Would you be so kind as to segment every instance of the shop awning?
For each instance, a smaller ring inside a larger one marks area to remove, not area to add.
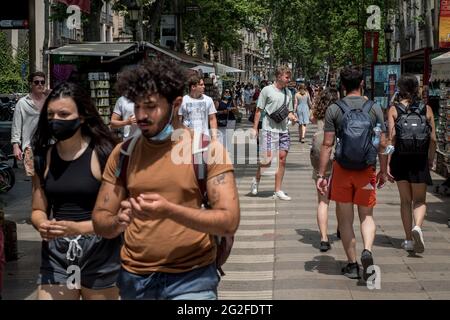
[[[441,81],[450,80],[450,52],[448,52],[433,59],[432,60],[432,80],[435,81]]]
[[[109,43],[104,42],[100,43],[88,43],[70,44],[57,48],[48,51],[49,54],[54,55],[64,55],[87,56],[95,56],[116,57],[120,56],[131,48],[136,47],[136,43]]]
[[[204,73],[206,74],[215,73],[215,70],[213,66],[199,65],[191,68],[189,69],[193,70],[201,70],[203,74]]]
[[[214,63],[215,66],[217,70],[217,74],[220,75],[224,75],[228,73],[244,73],[245,71],[232,67],[218,63]]]
[[[202,69],[202,71],[206,73],[205,68],[209,67],[214,68],[212,62],[188,55],[184,53],[175,51],[164,47],[159,46],[149,42],[143,42],[143,45],[148,48],[150,48],[161,53],[170,57],[178,61],[185,66],[192,69],[198,67]]]

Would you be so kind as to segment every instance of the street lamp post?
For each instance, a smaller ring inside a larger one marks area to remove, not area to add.
[[[127,10],[129,15],[129,19],[132,21],[133,27],[133,41],[143,41],[143,7],[142,0],[130,0],[128,1],[127,2]],[[150,1],[150,5],[151,4],[155,1]]]
[[[386,54],[387,55],[386,59],[388,63],[391,61],[390,52],[390,48],[392,36],[394,30],[391,28],[390,24],[386,24],[384,31],[385,36]]]
[[[132,33],[133,31],[133,41],[136,41],[137,31],[137,24],[139,17],[139,10],[141,10],[137,7],[132,7],[128,9],[129,17],[132,22],[133,28]]]

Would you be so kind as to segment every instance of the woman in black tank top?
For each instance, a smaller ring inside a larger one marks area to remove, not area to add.
[[[426,120],[431,128],[431,133],[428,144],[428,151],[416,153],[417,149],[405,150],[410,152],[398,152],[402,149],[398,143],[396,146],[396,135],[401,133],[396,131],[396,126],[402,114],[403,110],[399,108],[400,104],[406,107],[405,111],[409,110],[420,113],[420,110],[413,110],[421,104],[421,99],[419,96],[419,84],[415,75],[411,74],[403,74],[398,81],[399,94],[398,92],[397,106],[393,105],[389,110],[388,114],[389,128],[390,134],[389,139],[395,147],[395,151],[389,158],[389,178],[391,182],[396,182],[400,197],[400,212],[405,234],[405,239],[402,244],[402,248],[408,252],[423,253],[425,249],[424,236],[422,231],[422,227],[425,220],[427,208],[426,201],[427,189],[427,185],[432,185],[432,181],[430,171],[434,160],[436,149],[436,133],[433,112],[430,106],[425,105],[420,116],[425,116]],[[411,133],[412,124],[404,129],[406,133]],[[415,132],[414,139],[416,139]]]
[[[78,85],[70,83],[62,83],[54,89],[45,101],[32,144],[35,157],[35,174],[33,178],[33,200],[32,223],[39,232],[43,240],[42,244],[41,265],[39,277],[38,299],[117,299],[119,294],[115,285],[120,266],[121,237],[108,240],[95,235],[91,217],[101,183],[101,175],[108,156],[115,144],[115,140],[100,117],[88,94]]]

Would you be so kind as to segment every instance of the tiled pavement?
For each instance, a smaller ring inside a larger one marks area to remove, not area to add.
[[[236,173],[241,205],[241,221],[232,254],[224,268],[226,275],[221,281],[218,296],[222,299],[417,299],[450,299],[450,230],[447,226],[447,219],[450,215],[450,197],[437,197],[429,192],[427,200],[429,206],[424,228],[426,251],[422,255],[410,256],[399,247],[404,237],[399,210],[399,197],[395,185],[388,185],[379,192],[379,201],[374,215],[377,226],[377,235],[373,251],[375,262],[381,269],[381,289],[369,290],[363,283],[343,277],[340,273],[340,268],[346,260],[341,242],[336,238],[336,221],[333,204],[329,211],[329,232],[333,250],[321,254],[318,249],[319,239],[316,222],[316,196],[309,161],[309,145],[297,143],[298,133],[292,129],[292,148],[289,157],[283,188],[294,199],[289,202],[272,200],[274,176],[264,176],[260,186],[260,193],[256,198],[249,195],[251,181],[256,171],[256,165],[236,165]],[[40,242],[36,231],[23,221],[29,211],[31,198],[29,183],[19,174],[15,193],[0,196],[7,204],[6,210],[7,218],[22,222],[18,224],[19,249],[20,260],[7,263],[3,295],[4,299],[34,299],[40,256]],[[358,253],[362,250],[357,216],[355,216],[355,228]],[[442,182],[443,178],[433,175],[435,184]],[[307,136],[308,143],[315,127],[311,126]]]
[[[287,165],[283,188],[293,199],[289,202],[272,199],[274,184],[274,176],[266,176],[262,178],[259,195],[255,198],[249,194],[251,182],[256,170],[256,165],[237,166],[238,185],[241,204],[241,223],[236,236],[236,242],[231,256],[224,269],[227,275],[222,279],[219,289],[219,297],[225,299],[450,299],[450,230],[447,226],[447,219],[450,215],[450,197],[440,198],[430,193],[427,195],[428,213],[423,230],[425,239],[426,253],[410,257],[400,246],[404,236],[399,209],[400,203],[397,189],[394,184],[389,184],[378,192],[378,203],[374,215],[377,228],[377,233],[373,251],[375,264],[381,268],[381,289],[369,290],[362,281],[348,279],[341,275],[340,270],[345,263],[346,259],[342,244],[336,237],[336,228],[335,205],[331,204],[329,212],[329,234],[332,241],[332,250],[322,254],[318,249],[320,238],[316,221],[316,195],[309,158],[309,143],[299,144],[297,128],[291,128],[292,148],[288,156]],[[362,245],[358,218],[355,212],[355,232],[357,236],[357,252],[361,253]],[[309,142],[315,127],[310,125],[307,137]],[[434,175],[435,184],[442,182],[442,178]]]

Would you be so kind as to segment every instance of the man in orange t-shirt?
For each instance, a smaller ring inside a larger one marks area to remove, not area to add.
[[[130,156],[125,178],[117,177],[115,172],[119,165],[121,144],[113,150],[103,174],[103,182],[93,214],[93,222],[96,233],[107,238],[112,238],[124,232],[124,244],[121,251],[122,267],[118,281],[121,299],[217,299],[217,289],[219,278],[215,265],[216,251],[214,236],[232,235],[236,232],[240,219],[239,200],[232,166],[226,151],[220,143],[213,141],[209,147],[207,166],[207,188],[211,209],[201,209],[202,197],[192,162],[192,133],[180,124],[177,113],[182,101],[185,79],[183,70],[167,61],[150,61],[122,74],[118,84],[119,92],[135,103],[135,116],[142,134],[138,139]]]

